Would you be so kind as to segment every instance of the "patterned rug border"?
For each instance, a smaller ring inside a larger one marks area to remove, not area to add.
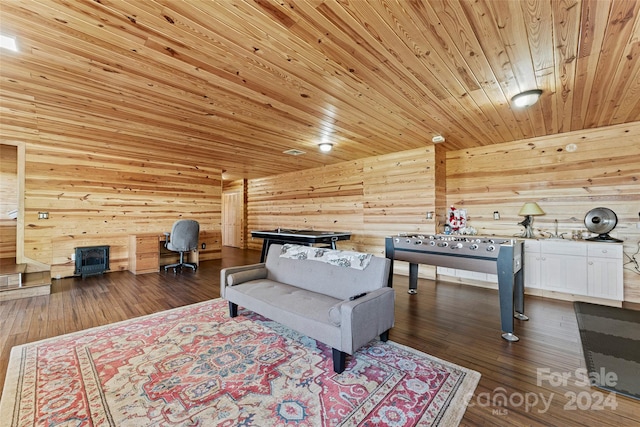
[[[471,369],[462,366],[445,360],[429,354],[390,340],[385,343],[420,356],[425,356],[431,360],[440,364],[453,367],[465,373],[465,378],[456,391],[450,394],[447,406],[452,402],[459,398],[464,400],[465,404],[461,405],[456,408],[450,408],[446,411],[444,417],[439,419],[438,426],[441,422],[443,426],[458,426],[466,411],[467,407],[466,403],[470,401],[471,397],[477,386],[481,377],[480,373]],[[465,399],[465,395],[470,397]]]
[[[24,360],[22,356],[25,349],[38,346],[61,339],[62,337],[71,338],[110,328],[116,328],[157,317],[164,317],[172,313],[186,309],[209,305],[223,300],[220,298],[173,308],[158,312],[65,334],[15,346],[11,349],[7,372],[0,402],[0,427],[11,426],[10,420],[12,416],[16,398],[21,388],[21,379],[19,375],[24,369]],[[457,370],[465,374],[461,382],[457,384],[457,389],[450,393],[444,407],[446,408],[438,419],[435,425],[451,426],[458,425],[462,419],[472,395],[478,384],[481,377],[480,373],[405,345],[388,340],[384,344],[415,355]],[[452,402],[457,402],[462,399],[462,404],[451,406]],[[418,426],[430,424],[417,423]],[[357,356],[358,352],[353,356]]]

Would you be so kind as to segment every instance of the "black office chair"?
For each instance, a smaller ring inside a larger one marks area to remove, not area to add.
[[[190,263],[184,262],[184,254],[197,249],[199,240],[199,223],[194,220],[183,219],[176,221],[173,225],[171,233],[166,242],[165,246],[168,250],[180,253],[180,261],[177,263],[164,266],[166,272],[169,268],[173,268],[175,273],[184,266],[190,267],[195,271],[198,266],[194,263]]]

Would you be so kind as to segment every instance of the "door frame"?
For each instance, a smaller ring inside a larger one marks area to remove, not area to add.
[[[25,230],[24,221],[25,195],[25,184],[26,144],[21,141],[2,141],[0,144],[10,146],[15,146],[17,150],[17,189],[17,202],[18,208],[16,230],[16,263],[20,264],[26,262],[24,251]]]

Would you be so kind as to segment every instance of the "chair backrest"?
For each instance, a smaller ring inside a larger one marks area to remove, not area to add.
[[[199,240],[199,223],[194,220],[183,219],[175,222],[173,225],[169,241],[166,246],[169,250],[180,252],[185,252],[197,249]]]
[[[278,244],[271,244],[269,248],[267,258],[265,262],[268,272],[266,278],[279,282],[344,300],[359,293],[368,292],[388,286],[388,279],[390,272],[390,260],[382,257],[373,256],[368,266],[362,270],[346,267],[308,259],[288,259],[280,256],[282,245]],[[328,249],[329,252],[339,252]]]

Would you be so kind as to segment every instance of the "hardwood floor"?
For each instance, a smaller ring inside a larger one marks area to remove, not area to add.
[[[571,303],[535,297],[526,297],[526,313],[532,319],[528,322],[516,321],[516,334],[522,339],[516,343],[509,343],[500,338],[498,291],[470,286],[419,279],[418,295],[407,295],[408,277],[396,276],[396,324],[389,334],[391,340],[480,372],[482,377],[461,424],[467,426],[640,426],[640,401],[616,395],[606,401],[600,398],[609,396],[596,389],[580,385],[582,378],[576,370],[585,367],[576,320]],[[51,295],[0,302],[0,385],[4,382],[11,347],[21,344],[219,297],[219,272],[221,268],[258,262],[260,252],[224,248],[222,260],[202,262],[197,272],[187,271],[183,274],[155,273],[135,276],[129,272],[115,272],[83,279],[71,278],[53,281]],[[559,380],[564,374],[566,381]]]

